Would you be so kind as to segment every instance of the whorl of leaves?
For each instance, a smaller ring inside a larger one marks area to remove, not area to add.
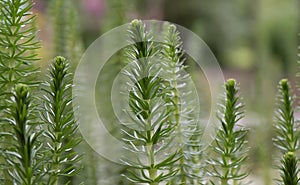
[[[282,182],[280,182],[280,184],[285,185],[298,185],[300,181],[300,178],[298,177],[299,171],[298,165],[298,161],[294,153],[292,152],[288,152],[281,161],[281,165],[282,163],[280,170],[281,170],[281,174]]]

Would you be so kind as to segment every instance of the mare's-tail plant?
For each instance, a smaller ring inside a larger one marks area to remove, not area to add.
[[[10,176],[11,174],[13,184],[31,185],[40,184],[44,173],[42,170],[42,165],[43,159],[41,151],[42,143],[40,143],[38,137],[41,136],[42,131],[38,128],[38,124],[34,118],[33,113],[32,101],[28,86],[23,84],[17,84],[13,91],[13,95],[10,102],[11,106],[7,110],[7,112],[9,123],[13,131],[9,132],[12,139],[11,143],[11,147],[7,148],[5,152],[5,156],[7,161],[13,167],[9,171]]]
[[[181,39],[175,25],[169,24],[164,25],[162,49],[162,59],[161,63],[163,64],[164,73],[166,73],[164,77],[166,88],[165,92],[166,102],[169,102],[169,108],[173,110],[170,118],[171,122],[176,128],[176,137],[173,141],[178,149],[180,157],[178,164],[171,166],[175,169],[179,169],[178,175],[170,181],[170,184],[201,184],[201,178],[200,176],[201,168],[200,158],[201,156],[200,133],[197,123],[198,119],[197,118],[195,103],[196,101],[188,98],[185,96],[191,96],[191,90],[188,86],[188,83],[191,77],[184,71],[185,67],[183,64],[185,60]]]
[[[84,51],[83,44],[80,34],[80,20],[78,11],[76,5],[73,0],[53,0],[49,7],[50,8],[49,12],[52,19],[51,22],[53,26],[53,49],[52,56],[62,56],[68,59],[70,66],[69,71],[73,73]],[[78,151],[87,151],[86,144],[82,143],[75,149]],[[83,160],[82,163],[86,163],[86,166],[92,166],[97,164],[96,162],[92,162]],[[86,152],[87,158],[84,159],[88,160],[93,159],[92,152]],[[85,176],[89,168],[84,168],[87,170],[82,171],[80,175],[76,176],[80,178],[80,176]],[[78,179],[75,177],[69,177],[68,179],[72,181],[76,181]],[[86,178],[89,179],[85,182],[87,183],[91,182],[91,178]],[[79,135],[75,136],[79,138]]]
[[[176,174],[176,170],[170,171],[170,166],[176,162],[178,157],[177,151],[168,151],[168,146],[170,142],[171,136],[174,132],[175,126],[168,121],[171,114],[171,110],[165,104],[163,93],[162,79],[159,77],[160,69],[158,61],[158,49],[155,45],[149,32],[146,31],[145,26],[140,20],[133,20],[130,25],[129,29],[129,33],[131,44],[126,52],[129,62],[130,68],[124,72],[130,78],[129,103],[128,117],[131,121],[130,125],[125,125],[124,132],[126,136],[123,141],[127,144],[127,148],[136,158],[136,160],[127,159],[123,162],[131,168],[125,176],[131,181],[135,183],[145,183],[151,185],[157,185],[162,182],[167,181]]]
[[[0,86],[3,91],[1,92],[9,93],[11,92],[11,88],[18,83],[32,85],[35,75],[33,74],[37,72],[37,67],[34,67],[34,63],[38,60],[37,56],[36,51],[39,47],[39,43],[36,39],[36,31],[34,26],[35,16],[29,11],[34,4],[29,0],[13,0],[11,1],[1,0],[1,16],[3,16],[3,19],[1,23],[0,32]]]
[[[69,66],[65,58],[59,56],[54,59],[52,66],[51,64],[49,81],[45,83],[46,87],[43,89],[45,90],[43,111],[41,114],[42,120],[44,121],[47,128],[44,134],[47,136],[48,158],[50,158],[49,164],[47,167],[49,178],[48,184],[62,184],[62,177],[71,177],[78,173],[80,169],[77,165],[81,157],[78,153],[73,150],[80,142],[81,138],[76,135],[78,127],[73,114],[72,107],[71,88],[72,88],[70,79]]]
[[[211,170],[209,173],[211,177],[215,177],[215,181],[211,180],[211,184],[216,184],[227,185],[232,184],[234,185],[241,184],[241,180],[247,176],[247,172],[244,171],[243,166],[247,158],[246,152],[247,150],[245,146],[246,142],[247,130],[237,124],[243,118],[244,114],[242,110],[243,105],[240,101],[240,98],[238,92],[238,88],[235,80],[229,78],[225,85],[225,102],[221,104],[221,108],[219,112],[218,118],[221,124],[218,130],[212,147],[215,155],[214,159],[207,161],[211,166]]]
[[[296,157],[294,152],[287,152],[281,161],[281,168],[280,166],[281,173],[281,177],[282,179],[279,184],[288,185],[298,185],[300,181],[299,176],[298,178],[299,171],[298,164],[298,160]]]
[[[274,139],[275,146],[277,146],[281,152],[283,156],[281,161],[281,165],[279,168],[281,172],[281,180],[278,180],[280,184],[287,185],[295,185],[299,183],[299,179],[298,175],[299,173],[298,164],[298,160],[295,153],[299,148],[299,139],[300,135],[299,128],[295,121],[294,115],[293,104],[293,97],[290,91],[290,87],[289,83],[287,79],[280,80],[279,87],[278,108],[275,113],[275,122],[276,136]]]
[[[35,16],[31,11],[33,4],[31,0],[0,0],[0,53],[0,117],[4,117],[4,109],[7,109],[11,104],[5,100],[10,98],[12,94],[12,89],[16,84],[21,83],[26,84],[31,86],[35,84],[35,74],[38,69],[34,66],[38,58],[35,51],[39,48],[39,43],[36,39],[36,30],[34,24],[35,20]],[[4,162],[3,155],[0,155],[0,178],[8,184],[11,179],[7,173],[7,169],[10,166]],[[3,151],[6,147],[10,145],[10,139],[4,134],[0,134],[0,151]],[[3,131],[11,131],[10,125],[2,119],[0,121],[0,129]]]

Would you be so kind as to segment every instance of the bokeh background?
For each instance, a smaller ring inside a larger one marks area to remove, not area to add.
[[[146,20],[152,19],[169,21],[190,29],[206,42],[216,57],[224,73],[225,78],[236,78],[240,85],[240,91],[246,104],[245,108],[246,116],[241,123],[251,129],[249,136],[249,166],[251,173],[248,179],[255,184],[276,184],[273,180],[277,175],[274,169],[277,150],[273,146],[272,138],[274,133],[273,128],[273,112],[276,106],[276,92],[278,81],[282,78],[289,78],[294,89],[294,93],[297,94],[296,85],[300,83],[295,74],[300,71],[297,62],[298,58],[299,22],[299,1],[283,0],[232,0],[228,1],[212,0],[83,0],[35,0],[34,10],[37,14],[37,26],[39,30],[39,36],[42,43],[41,54],[41,65],[44,70],[53,56],[62,55],[69,59],[74,70],[84,50],[96,39],[104,33],[135,18]],[[86,154],[83,171],[75,178],[73,183],[84,181],[88,184],[129,184],[120,177],[124,169],[119,165],[107,161],[93,151],[85,142],[78,148]],[[107,120],[109,129],[113,132],[116,120],[110,107],[101,110],[101,105],[108,105],[112,80],[121,68],[120,61],[120,53],[116,53],[106,67],[110,72],[99,77],[99,96],[95,98],[99,103],[99,111]],[[190,61],[188,69],[198,81],[199,90],[205,100],[209,94],[205,78],[200,70]],[[207,102],[203,101],[202,108],[204,115],[209,108],[205,108]],[[108,85],[103,85],[104,81]]]

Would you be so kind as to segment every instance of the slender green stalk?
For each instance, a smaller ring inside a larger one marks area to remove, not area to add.
[[[278,108],[275,113],[275,118],[276,122],[275,126],[276,132],[276,137],[274,138],[275,144],[280,150],[284,155],[288,152],[294,152],[298,150],[299,148],[299,143],[300,131],[297,129],[300,128],[296,125],[294,116],[293,103],[293,96],[291,95],[289,83],[287,79],[284,79],[279,82],[279,88],[278,86],[279,91],[278,102]]]
[[[33,64],[38,60],[37,55],[35,52],[39,47],[39,42],[35,40],[36,36],[36,33],[34,25],[35,17],[30,11],[33,5],[30,0],[10,0],[12,1],[1,0],[1,15],[4,16],[0,31],[0,49],[1,47],[0,56],[0,88],[5,90],[5,92],[10,93],[12,88],[18,83],[20,83],[32,85],[33,81],[34,75],[37,71]]]
[[[58,55],[62,56],[67,57],[69,58],[68,45],[66,44],[68,40],[70,29],[70,21],[71,1],[69,0],[54,0],[51,6],[50,7],[50,11],[49,11],[52,16],[53,20],[54,34],[54,56],[58,56]]]
[[[10,148],[6,150],[6,158],[8,162],[13,168],[9,172],[13,180],[13,183],[25,185],[33,185],[41,183],[42,177],[44,173],[41,170],[41,162],[40,149],[43,145],[38,141],[38,137],[41,135],[41,131],[36,130],[37,125],[32,118],[32,106],[29,89],[26,85],[18,84],[15,88],[13,92],[13,96],[11,102],[12,107],[7,111],[10,115],[10,124],[14,131],[11,133],[13,140],[13,144]]]
[[[213,149],[214,153],[216,154],[216,158],[208,161],[212,169],[210,173],[210,177],[216,177],[216,181],[211,180],[212,184],[217,183],[223,185],[229,185],[231,180],[233,184],[239,184],[240,180],[244,179],[247,175],[247,173],[242,171],[242,167],[244,163],[247,158],[245,146],[247,133],[247,130],[238,126],[238,122],[242,119],[243,115],[241,109],[244,105],[239,102],[240,98],[238,92],[236,81],[230,78],[225,84],[226,94],[226,98],[224,104],[221,105],[220,113],[218,117],[221,123],[221,125],[217,131],[217,135],[214,142]]]
[[[71,177],[75,175],[79,172],[78,163],[82,157],[78,153],[73,150],[82,140],[76,135],[78,128],[73,116],[72,106],[71,89],[70,75],[68,72],[69,66],[65,58],[56,56],[50,70],[50,77],[49,81],[45,83],[46,87],[45,89],[44,104],[43,110],[47,111],[41,113],[44,122],[46,123],[47,127],[45,134],[48,138],[47,143],[50,159],[48,167],[49,183],[52,184],[61,184],[61,177]]]
[[[299,127],[295,122],[293,106],[293,97],[290,91],[290,87],[289,83],[287,79],[282,79],[279,83],[278,109],[275,112],[275,116],[276,124],[275,122],[276,135],[274,139],[274,143],[278,148],[284,156],[281,162],[281,167],[279,167],[281,174],[281,180],[278,180],[280,184],[287,185],[294,185],[298,184],[300,180],[298,176],[299,172],[298,165],[298,160],[295,154],[295,152],[299,150],[299,140],[300,134]]]
[[[36,39],[36,30],[34,26],[35,16],[31,11],[33,4],[31,0],[0,0],[0,53],[0,90],[1,88],[0,97],[0,117],[4,117],[4,110],[11,106],[6,100],[10,98],[12,94],[12,90],[16,84],[21,83],[29,85],[33,85],[37,84],[35,80],[37,69],[34,65],[38,59],[35,51],[39,48],[39,43]],[[2,154],[0,157],[0,178],[6,183],[10,183],[11,179],[6,170],[11,167],[7,163],[6,165]],[[1,133],[0,138],[0,151],[5,150],[9,146],[11,141],[7,135]],[[0,120],[0,127],[1,131],[7,132],[11,131],[10,125],[4,120]]]
[[[173,123],[176,127],[177,132],[177,136],[179,144],[178,149],[179,147],[179,153],[181,156],[179,162],[179,171],[180,181],[174,180],[173,179],[172,183],[179,183],[184,185],[187,183],[186,176],[184,168],[185,168],[185,159],[183,147],[184,143],[183,142],[182,130],[180,121],[181,117],[181,111],[180,113],[181,105],[179,92],[178,85],[178,77],[183,69],[183,63],[184,61],[182,47],[180,40],[179,34],[176,29],[175,25],[170,25],[164,33],[164,43],[162,51],[163,59],[166,69],[170,71],[170,78],[168,82],[169,94],[167,91],[167,95],[170,102],[172,102],[173,113],[174,113]]]
[[[131,120],[131,126],[125,124],[124,132],[127,136],[123,139],[128,145],[127,149],[136,156],[137,160],[136,161],[128,160],[129,159],[123,161],[133,170],[129,170],[126,176],[130,181],[137,183],[146,183],[152,185],[157,185],[162,182],[166,181],[175,175],[177,171],[167,171],[171,165],[177,161],[177,152],[168,151],[168,145],[170,141],[172,132],[174,134],[175,125],[171,124],[168,119],[171,114],[171,112],[163,99],[163,87],[162,79],[159,78],[160,68],[159,63],[157,63],[158,55],[158,48],[156,48],[151,38],[150,34],[146,31],[145,26],[140,20],[133,20],[130,26],[129,31],[132,46],[131,44],[126,53],[129,61],[130,69],[126,70],[125,73],[129,78],[131,82],[131,86],[129,94],[129,103],[130,111],[128,111],[128,115]],[[144,163],[142,159],[142,155],[147,156],[148,161]]]
[[[78,12],[76,6],[72,0],[54,0],[52,4],[49,6],[50,8],[49,12],[52,19],[53,29],[53,42],[54,46],[53,51],[53,56],[62,56],[68,58],[69,61],[75,64],[72,68],[76,66],[80,59],[83,52],[83,44],[80,35],[80,24]]]
[[[170,103],[170,108],[172,110],[171,122],[176,126],[176,140],[173,141],[176,145],[179,151],[180,157],[179,163],[172,167],[179,168],[178,178],[175,178],[170,181],[171,184],[196,184],[201,181],[200,172],[200,166],[197,159],[199,159],[201,152],[193,152],[190,150],[201,150],[201,143],[196,139],[199,135],[199,129],[197,126],[197,118],[191,114],[197,111],[195,104],[196,100],[185,96],[191,96],[191,90],[188,86],[191,81],[190,76],[184,72],[185,67],[183,64],[185,60],[181,39],[175,25],[166,24],[164,27],[164,37],[162,47],[162,63],[164,67],[165,74],[164,79],[167,83],[165,83],[166,87],[166,101]]]

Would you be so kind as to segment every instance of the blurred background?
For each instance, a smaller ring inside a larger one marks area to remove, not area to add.
[[[299,1],[283,0],[254,0],[250,1],[242,0],[237,1],[201,0],[79,0],[36,0],[34,9],[37,14],[37,25],[42,46],[41,51],[41,68],[46,68],[52,57],[56,55],[62,55],[69,58],[74,69],[85,49],[102,34],[120,25],[127,23],[136,18],[146,20],[153,19],[167,21],[183,26],[195,33],[206,42],[216,57],[223,70],[225,78],[236,78],[240,85],[240,92],[246,105],[245,110],[246,116],[242,123],[251,129],[249,136],[249,164],[251,171],[249,178],[255,184],[274,184],[273,180],[277,175],[274,169],[277,150],[273,147],[273,112],[275,108],[277,83],[282,78],[289,78],[296,94],[296,88],[297,81],[296,74],[299,70],[298,60],[299,20]],[[86,153],[85,166],[82,172],[73,182],[84,180],[88,184],[128,184],[119,177],[124,169],[118,165],[105,160],[92,151],[84,142],[80,149]],[[110,97],[110,84],[121,67],[117,53],[106,67],[111,70],[109,74],[105,74],[99,77],[99,97],[95,98],[99,101],[99,112],[105,116],[108,122],[113,124],[116,118],[112,115],[111,108],[101,109],[101,105],[109,103],[110,98],[102,99],[100,97]],[[194,78],[200,78],[200,82],[206,80],[199,69],[191,62],[188,70],[192,72]],[[210,94],[204,81],[203,87],[198,83],[199,91],[203,93],[203,99]],[[105,80],[107,87],[101,86]],[[108,125],[113,133],[114,127]]]

